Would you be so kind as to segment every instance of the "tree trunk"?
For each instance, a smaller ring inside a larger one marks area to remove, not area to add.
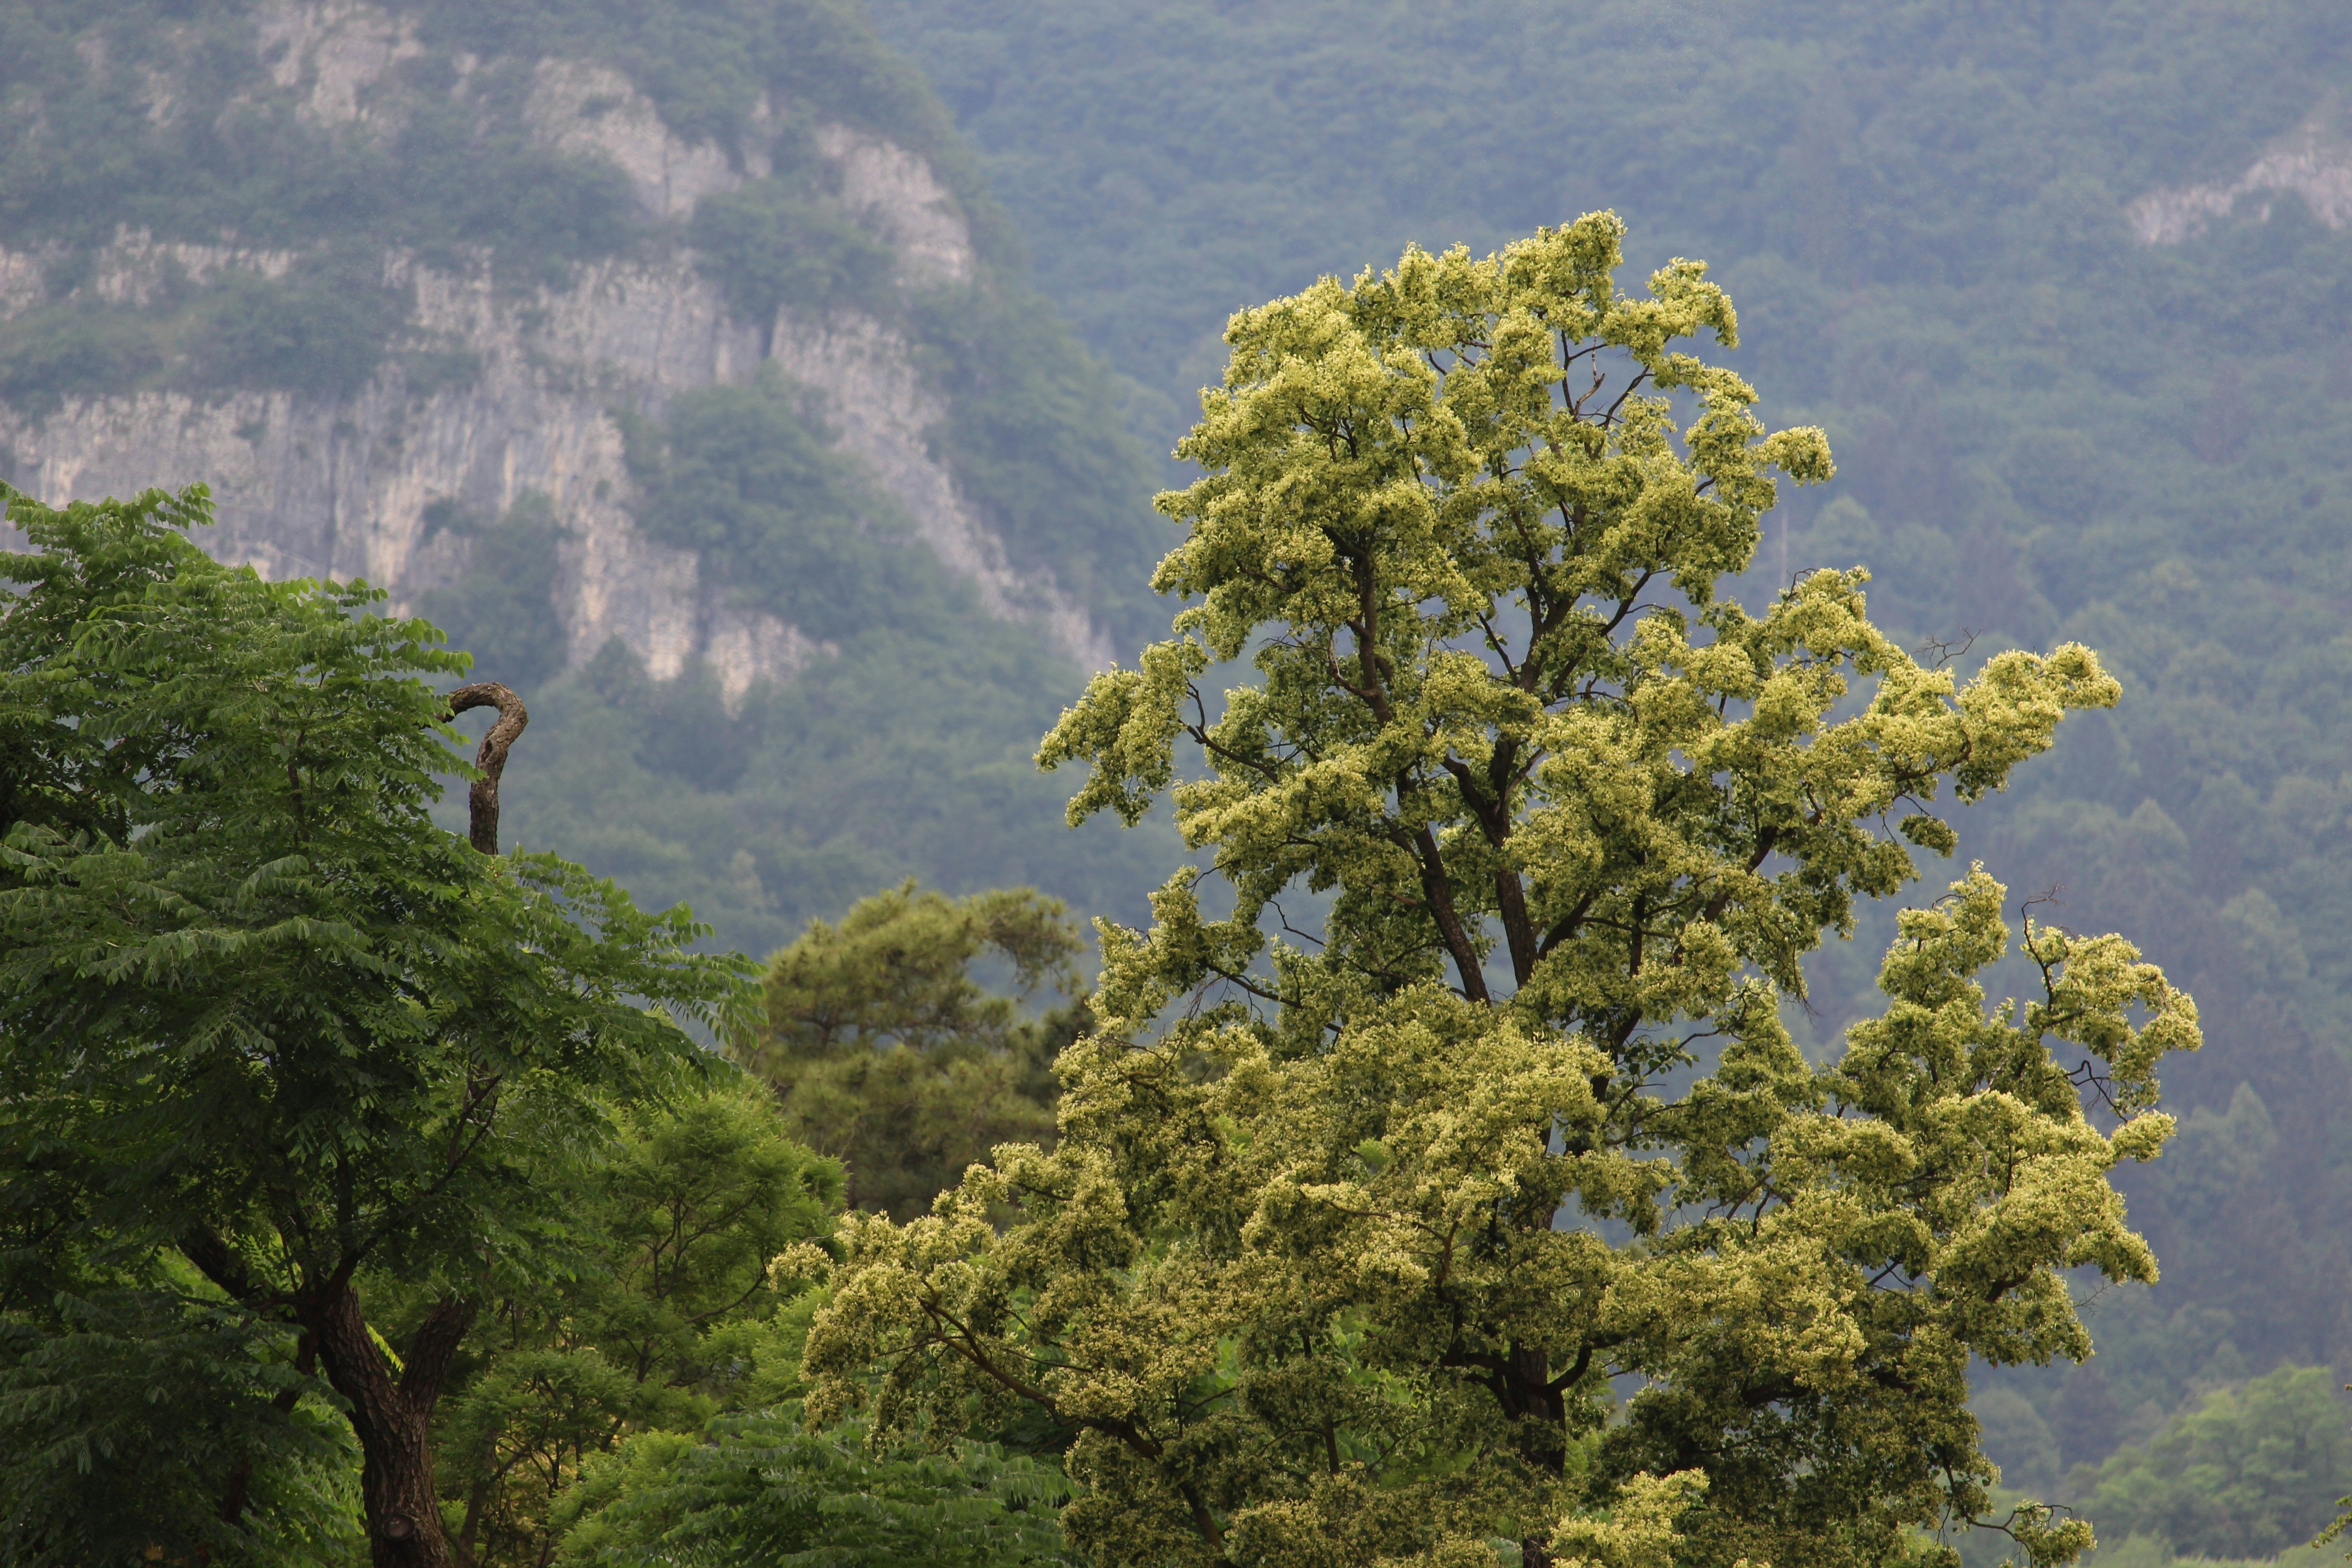
[[[304,1310],[305,1325],[315,1337],[329,1380],[352,1405],[350,1418],[362,1454],[362,1497],[373,1568],[459,1568],[460,1560],[444,1531],[435,1490],[429,1423],[455,1350],[472,1317],[472,1303],[452,1299],[436,1305],[415,1337],[408,1360],[397,1379],[367,1328],[356,1291],[347,1285],[332,1287]]]
[[[460,1568],[471,1560],[452,1542],[442,1522],[436,1493],[430,1422],[456,1352],[474,1315],[474,1303],[460,1298],[444,1299],[427,1314],[397,1375],[368,1330],[358,1294],[341,1275],[303,1304],[299,1315],[316,1345],[331,1383],[352,1404],[351,1420],[362,1454],[362,1497],[372,1568]],[[501,715],[481,742],[476,763],[481,773],[469,791],[471,843],[482,854],[498,854],[499,784],[511,743],[529,721],[521,699],[503,684],[486,682],[463,687],[449,695],[447,716],[479,706],[494,706]]]

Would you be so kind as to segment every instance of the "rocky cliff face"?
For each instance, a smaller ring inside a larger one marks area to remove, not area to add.
[[[815,393],[826,421],[950,570],[971,581],[995,614],[1035,623],[1084,665],[1108,663],[1108,640],[1083,607],[1042,571],[1018,572],[933,451],[928,434],[945,414],[899,331],[854,310],[742,321],[680,243],[654,254],[580,265],[564,289],[503,288],[488,254],[457,267],[394,249],[381,255],[383,281],[413,300],[409,333],[456,350],[475,370],[437,384],[395,356],[351,395],[144,390],[0,414],[0,438],[15,481],[49,502],[202,480],[212,487],[221,524],[206,547],[271,575],[364,576],[403,601],[462,572],[468,541],[427,522],[438,501],[492,515],[533,490],[549,496],[567,531],[558,574],[558,605],[574,664],[618,637],[664,679],[702,660],[731,694],[763,678],[789,678],[826,648],[771,614],[738,608],[692,553],[654,544],[636,530],[617,409],[659,418],[670,398],[690,389],[751,379],[766,359]],[[626,76],[592,61],[548,58],[531,65],[526,123],[544,146],[605,158],[625,173],[647,219],[683,220],[698,198],[767,174],[773,131],[792,106],[763,103],[739,146],[682,140]],[[275,84],[299,95],[301,114],[368,135],[395,135],[411,92],[396,68],[420,51],[411,23],[368,5],[326,0],[267,10],[257,33]],[[965,215],[926,161],[868,132],[822,122],[809,134],[837,202],[891,247],[902,285],[917,288],[969,281],[976,267]],[[80,287],[118,303],[205,281],[229,268],[278,277],[299,259],[293,252],[157,243],[126,231],[102,249]],[[48,257],[0,250],[0,320],[42,305]],[[152,116],[174,112],[170,79],[152,77],[142,89]],[[455,93],[479,64],[460,55]]]
[[[2252,221],[2267,222],[2274,197],[2292,195],[2300,197],[2313,216],[2328,229],[2341,229],[2352,221],[2352,136],[2332,102],[2315,112],[2291,132],[2266,147],[2242,174],[2233,181],[2166,187],[2145,193],[2127,205],[2126,217],[2137,240],[2148,245],[2186,243],[2236,212],[2244,202]]]

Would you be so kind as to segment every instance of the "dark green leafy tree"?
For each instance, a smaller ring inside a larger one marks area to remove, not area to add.
[[[681,1105],[628,1112],[615,1144],[596,1149],[574,1182],[580,1253],[565,1278],[551,1285],[517,1279],[485,1310],[462,1351],[436,1431],[444,1505],[457,1513],[458,1547],[475,1565],[543,1564],[559,1537],[553,1516],[587,1457],[605,1452],[635,1430],[696,1431],[717,1413],[768,1403],[791,1385],[804,1317],[770,1278],[769,1261],[793,1243],[824,1235],[841,1198],[839,1168],[784,1137],[772,1096],[738,1078]]]
[[[356,1455],[349,1426],[313,1378],[293,1365],[293,1335],[221,1295],[183,1267],[138,1279],[122,1270],[58,1270],[47,1292],[13,1289],[0,1317],[0,1562],[28,1564],[108,1564],[140,1561],[152,1546],[195,1544],[195,1555],[270,1568],[309,1568],[358,1553]]]
[[[704,272],[718,280],[739,315],[772,328],[780,308],[816,311],[845,305],[873,311],[887,307],[892,286],[893,251],[837,206],[784,177],[754,181],[736,191],[709,195],[698,201],[688,233]]]
[[[998,1142],[1050,1139],[1057,1087],[1051,1063],[1089,1019],[1074,969],[1080,942],[1061,903],[1028,889],[994,889],[955,900],[910,882],[860,900],[837,924],[820,921],[772,960],[766,975],[767,1021],[738,1050],[746,1067],[773,1085],[793,1135],[848,1166],[852,1205],[911,1218]],[[992,994],[974,975],[974,965],[992,961],[1007,967],[1016,995]],[[1041,1016],[1024,1016],[1023,1002],[1049,985],[1063,1000]]]
[[[741,602],[770,608],[816,637],[853,637],[891,595],[929,598],[943,612],[936,564],[916,546],[911,527],[850,458],[833,447],[814,395],[790,382],[771,361],[751,386],[705,388],[678,397],[664,427],[637,419],[625,422],[630,471],[646,491],[637,521],[652,539],[699,552]]]
[[[662,1432],[636,1439],[594,1468],[577,1491],[560,1563],[570,1568],[891,1568],[916,1561],[943,1568],[1003,1568],[1064,1563],[1055,1513],[1069,1489],[1053,1465],[976,1442],[959,1443],[949,1452],[870,1451],[866,1424],[852,1420],[826,1433],[810,1433],[791,1415],[765,1414],[720,1420],[700,1436]]]
[[[524,715],[503,687],[460,694],[500,707],[473,789],[473,847],[430,822],[441,774],[465,766],[445,748],[451,700],[426,683],[465,669],[426,624],[377,616],[366,585],[274,583],[212,563],[187,537],[210,509],[202,488],[56,510],[10,492],[7,510],[32,547],[1,562],[0,766],[0,1210],[13,1228],[9,1278],[68,1256],[136,1282],[184,1265],[236,1309],[291,1336],[293,1369],[323,1376],[357,1441],[369,1555],[378,1565],[452,1563],[435,1493],[429,1429],[455,1356],[495,1279],[552,1266],[563,1241],[566,1195],[544,1178],[559,1153],[608,1135],[615,1104],[688,1082],[706,1063],[680,1023],[735,1032],[750,997],[741,962],[691,953],[700,933],[683,911],[647,916],[619,889],[553,858],[495,853],[498,770]],[[431,1302],[393,1346],[362,1289],[372,1272],[405,1279]],[[172,1518],[163,1550],[200,1553],[252,1500],[225,1497],[212,1520]]]

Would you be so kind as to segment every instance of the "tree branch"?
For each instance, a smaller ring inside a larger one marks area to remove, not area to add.
[[[457,1349],[475,1315],[476,1304],[469,1297],[446,1297],[436,1304],[414,1335],[398,1387],[412,1410],[421,1415],[429,1413],[437,1400]]]
[[[509,688],[497,681],[466,685],[448,694],[445,722],[463,711],[484,706],[495,707],[500,715],[482,740],[476,761],[479,775],[469,787],[470,840],[476,850],[491,855],[499,854],[499,782],[511,745],[528,725],[528,713],[520,698]]]

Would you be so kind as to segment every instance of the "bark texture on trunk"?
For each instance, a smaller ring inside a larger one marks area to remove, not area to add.
[[[315,1336],[329,1381],[351,1404],[350,1418],[362,1455],[362,1496],[373,1568],[459,1568],[460,1561],[443,1527],[436,1495],[430,1435],[430,1421],[456,1351],[474,1314],[471,1302],[451,1298],[436,1305],[415,1337],[408,1359],[397,1376],[368,1330],[356,1290],[345,1284],[304,1305],[304,1327]]]
[[[478,707],[494,707],[500,715],[481,741],[476,762],[479,775],[469,787],[470,841],[475,848],[486,854],[499,854],[499,784],[510,746],[528,724],[527,708],[512,689],[499,682],[480,682],[461,687],[448,695],[446,718]]]
[[[199,1225],[180,1240],[182,1253],[231,1298],[271,1314],[287,1313],[302,1332],[299,1365],[308,1373],[314,1354],[332,1387],[351,1404],[349,1417],[362,1454],[362,1495],[372,1568],[470,1568],[470,1553],[444,1530],[436,1492],[430,1423],[457,1352],[475,1313],[475,1302],[462,1297],[445,1298],[428,1313],[398,1370],[370,1332],[352,1274],[362,1259],[346,1256],[324,1279],[289,1297],[256,1279],[220,1234]],[[470,843],[484,855],[499,854],[499,784],[511,745],[529,722],[520,697],[501,683],[483,682],[459,688],[446,698],[442,719],[478,707],[495,707],[499,716],[481,742],[470,795]],[[234,1468],[219,1514],[234,1527],[250,1506],[250,1463]],[[198,1562],[209,1562],[209,1550],[198,1547]]]

